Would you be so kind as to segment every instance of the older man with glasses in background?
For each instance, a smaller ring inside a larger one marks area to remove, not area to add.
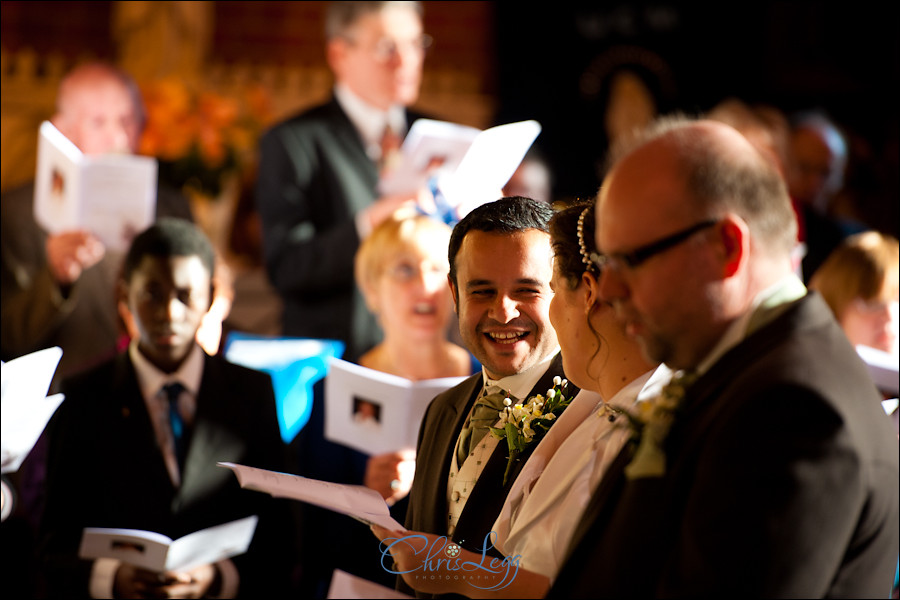
[[[353,258],[360,243],[374,227],[401,208],[415,206],[416,196],[378,197],[377,187],[380,171],[386,166],[412,122],[419,117],[406,109],[418,99],[425,51],[432,39],[423,33],[420,2],[332,2],[326,17],[326,58],[335,78],[334,95],[329,101],[275,126],[261,140],[256,200],[263,227],[264,256],[269,276],[284,302],[283,333],[288,336],[339,339],[347,344],[344,358],[353,361],[380,341],[381,333],[354,283]]]

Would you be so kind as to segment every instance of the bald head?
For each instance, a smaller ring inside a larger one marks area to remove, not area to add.
[[[613,305],[630,334],[637,338],[649,359],[661,361],[677,368],[693,367],[708,353],[732,321],[748,311],[756,295],[790,272],[790,252],[796,242],[796,222],[781,176],[744,136],[728,125],[712,121],[686,121],[681,119],[660,121],[642,135],[615,163],[598,195],[596,235],[597,246],[607,258],[601,277],[601,295]]]
[[[55,126],[86,154],[100,154],[114,152],[132,153],[136,151],[143,122],[142,102],[137,86],[129,76],[111,66],[101,63],[90,63],[76,68],[61,81],[57,97],[57,111],[52,120]]]
[[[796,241],[796,221],[783,179],[773,166],[746,137],[731,126],[712,120],[663,119],[650,128],[631,147],[631,151],[622,151],[616,169],[633,169],[649,178],[659,178],[659,166],[669,165],[668,177],[681,183],[685,192],[681,202],[674,202],[675,206],[667,206],[677,198],[671,196],[661,198],[653,204],[662,204],[664,208],[712,216],[732,211],[746,221],[754,238],[760,241],[767,250],[789,254]],[[647,206],[655,211],[660,206]]]

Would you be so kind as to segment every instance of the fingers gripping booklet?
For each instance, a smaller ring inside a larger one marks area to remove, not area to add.
[[[159,533],[141,530],[110,528],[85,528],[79,550],[79,556],[86,559],[107,558],[116,559],[154,572],[183,571],[205,564],[209,564],[244,553],[249,546],[256,528],[258,517],[254,515],[191,533],[174,541]]]
[[[379,493],[365,486],[341,484],[318,480],[226,462],[218,462],[218,466],[232,469],[242,488],[268,493],[274,497],[288,498],[302,501],[349,516],[369,525],[375,524],[393,531],[405,531],[405,528],[390,516],[389,508]]]

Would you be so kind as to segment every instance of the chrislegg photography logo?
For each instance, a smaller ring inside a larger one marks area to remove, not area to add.
[[[413,534],[397,538],[387,538],[382,541],[381,567],[387,572],[398,575],[413,574],[416,580],[462,580],[474,587],[485,590],[498,590],[507,587],[514,581],[519,569],[519,555],[500,558],[488,554],[494,547],[493,540],[496,532],[490,532],[485,536],[482,546],[479,550],[480,558],[478,562],[462,559],[460,546],[445,536],[438,537],[432,541],[425,535]],[[396,571],[391,551],[397,544],[404,544],[410,547],[415,555],[422,557],[422,561],[415,568],[404,571]]]

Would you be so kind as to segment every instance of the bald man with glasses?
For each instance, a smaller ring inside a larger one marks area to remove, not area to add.
[[[662,361],[677,374],[667,391],[636,418],[645,424],[610,467],[591,500],[548,598],[606,597],[888,597],[894,578],[900,544],[897,438],[869,375],[820,296],[808,292],[792,271],[791,253],[796,237],[796,223],[783,180],[735,129],[709,121],[668,121],[653,129],[614,165],[598,195],[595,260],[603,269],[598,289],[650,360]]]
[[[256,200],[263,227],[264,258],[269,276],[284,302],[283,332],[286,336],[339,339],[348,345],[343,358],[353,361],[380,341],[382,334],[355,286],[352,261],[359,244],[374,227],[398,210],[415,207],[416,196],[379,197],[376,189],[381,169],[385,168],[414,120],[421,116],[407,110],[418,98],[424,58],[432,39],[423,32],[421,2],[332,2],[326,16],[326,57],[335,79],[334,95],[329,101],[275,126],[261,138]]]

